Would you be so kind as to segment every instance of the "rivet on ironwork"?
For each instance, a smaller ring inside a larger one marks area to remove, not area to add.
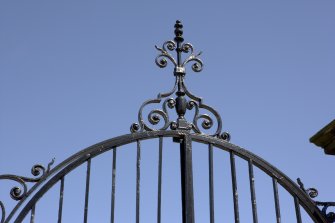
[[[170,92],[158,94],[157,98],[145,101],[140,108],[138,114],[138,123],[133,123],[130,128],[130,132],[144,131],[165,130],[169,128],[173,130],[183,130],[190,131],[192,130],[196,133],[205,134],[206,130],[210,131],[214,125],[213,115],[215,118],[217,127],[213,133],[208,135],[217,137],[224,140],[229,141],[230,137],[229,133],[221,133],[222,127],[222,121],[221,117],[217,111],[211,107],[203,103],[202,98],[194,95],[188,90],[184,81],[186,73],[186,65],[191,62],[193,62],[192,69],[195,72],[200,72],[203,68],[203,62],[199,57],[202,52],[195,53],[192,44],[188,43],[184,43],[183,30],[183,25],[178,19],[175,24],[175,35],[174,40],[166,41],[161,47],[155,46],[155,48],[161,53],[156,57],[155,62],[160,68],[165,68],[169,60],[174,66],[175,85]],[[147,123],[143,117],[143,109],[148,105],[161,103],[163,100],[162,109],[155,109],[150,111],[147,118],[148,122]],[[170,120],[168,109],[175,109],[178,116],[177,120]],[[194,111],[194,116],[192,121],[187,121],[185,115],[189,109]],[[153,126],[159,124],[162,119],[164,120],[162,127],[154,130]],[[205,110],[212,115],[202,114],[202,110]],[[174,50],[176,53],[176,60],[171,54]],[[176,98],[168,98],[175,93]],[[186,53],[186,57],[183,61],[182,55]],[[197,123],[201,120],[201,128]]]
[[[335,221],[335,213],[333,212],[328,212],[327,214],[327,209],[332,206],[334,207],[335,206],[335,202],[325,202],[315,201],[314,198],[318,196],[318,190],[314,188],[309,188],[305,189],[304,185],[299,177],[298,179],[297,177],[297,182],[300,187],[311,199],[315,205],[322,207],[321,211],[324,216],[325,216],[329,223],[334,223]]]

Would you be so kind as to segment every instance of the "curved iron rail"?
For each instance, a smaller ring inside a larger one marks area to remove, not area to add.
[[[37,182],[18,203],[14,209],[10,213],[7,217],[1,216],[1,222],[8,222],[14,219],[16,220],[13,222],[21,222],[39,199],[51,188],[65,176],[77,167],[82,164],[87,160],[112,149],[127,144],[135,142],[138,140],[143,140],[161,137],[183,137],[187,134],[194,141],[206,144],[211,144],[220,149],[233,153],[243,159],[251,162],[275,180],[293,196],[298,198],[298,202],[315,222],[322,223],[326,223],[328,222],[326,218],[317,206],[303,190],[283,173],[263,159],[252,153],[244,149],[219,138],[209,136],[195,133],[191,134],[187,131],[170,130],[172,131],[154,131],[134,133],[121,136],[107,140],[89,147],[73,155],[52,169]],[[4,204],[0,203],[2,214],[5,214]]]

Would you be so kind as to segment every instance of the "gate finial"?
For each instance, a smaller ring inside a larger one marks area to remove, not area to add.
[[[182,21],[177,20],[175,26],[174,25],[175,29],[175,33],[174,31],[176,37],[173,39],[177,42],[181,42],[180,43],[184,41],[184,38],[182,36],[183,32],[182,27],[183,29],[183,26],[181,22]]]
[[[174,41],[172,40],[166,41],[161,48],[155,45],[156,49],[161,52],[155,59],[156,64],[161,68],[167,67],[167,58],[173,63],[175,67],[174,72],[175,75],[185,75],[186,71],[185,70],[185,65],[190,62],[194,62],[192,68],[194,72],[198,72],[202,71],[203,66],[203,62],[198,58],[202,52],[195,54],[192,44],[186,43],[182,44],[184,40],[183,36],[183,29],[182,31],[183,26],[181,22],[177,19],[175,26],[175,32],[174,30],[175,36]],[[174,51],[175,49],[177,56],[177,60],[167,51]],[[182,62],[182,53],[186,53],[186,54],[190,53],[188,57]]]
[[[204,130],[209,131],[214,125],[213,115],[216,121],[216,131],[210,135],[229,141],[230,136],[227,132],[221,133],[222,125],[222,121],[218,112],[211,107],[203,103],[202,98],[193,95],[187,88],[184,81],[186,71],[185,66],[190,62],[194,62],[191,69],[195,72],[200,72],[203,68],[203,61],[199,58],[201,52],[195,54],[192,44],[188,43],[184,43],[183,30],[183,25],[178,19],[174,26],[175,30],[174,31],[175,35],[174,40],[165,41],[161,48],[155,45],[155,48],[161,53],[155,58],[155,63],[161,68],[165,68],[168,63],[168,59],[174,66],[174,75],[176,79],[174,87],[169,93],[161,93],[156,97],[158,98],[145,101],[140,108],[138,114],[138,122],[131,125],[130,132],[143,131],[165,130],[169,128],[173,130],[192,130],[197,133],[205,134]],[[158,129],[151,128],[143,119],[143,110],[147,105],[159,103],[165,98],[166,98],[162,105],[162,109],[155,109],[150,111],[148,115],[148,122],[152,125],[157,125],[161,119],[164,119],[164,125]],[[168,109],[175,108],[178,117],[176,121],[170,120]],[[186,121],[185,114],[187,110],[194,110],[194,116],[192,121]],[[211,115],[201,113],[202,110],[207,110]],[[177,60],[170,53],[176,51]],[[177,97],[175,98],[167,98],[175,93]],[[198,125],[199,120],[202,120],[201,126],[203,130]],[[185,59],[182,58],[183,53],[187,55]]]

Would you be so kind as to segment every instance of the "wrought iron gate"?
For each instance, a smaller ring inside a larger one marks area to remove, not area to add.
[[[18,186],[13,187],[10,192],[10,196],[18,202],[11,211],[6,210],[4,204],[0,201],[1,216],[0,222],[22,222],[27,219],[35,223],[36,216],[43,214],[39,205],[39,201],[47,192],[56,187],[59,195],[57,213],[57,219],[49,219],[55,221],[62,222],[64,198],[64,191],[67,185],[66,179],[72,171],[81,166],[86,166],[84,202],[83,207],[83,221],[87,223],[90,212],[89,205],[92,161],[102,154],[109,152],[113,154],[112,165],[112,181],[110,199],[110,222],[115,222],[115,214],[118,210],[117,201],[117,183],[118,175],[117,154],[126,144],[136,144],[136,190],[134,191],[136,198],[134,209],[136,223],[140,222],[141,208],[140,204],[141,186],[141,166],[142,142],[152,139],[158,139],[157,188],[157,210],[155,214],[158,223],[162,222],[162,207],[163,165],[163,141],[172,140],[179,145],[180,160],[181,203],[182,223],[192,223],[197,221],[194,207],[197,194],[193,192],[193,173],[192,152],[195,144],[205,145],[207,149],[208,169],[208,180],[209,215],[208,222],[214,223],[216,214],[214,206],[215,202],[219,198],[215,196],[214,189],[215,185],[213,151],[225,152],[229,155],[230,178],[232,193],[232,201],[234,213],[234,222],[240,222],[240,214],[238,189],[242,187],[248,187],[250,194],[250,205],[252,215],[248,217],[251,222],[258,222],[259,217],[257,208],[256,189],[257,182],[254,173],[255,168],[259,169],[271,179],[275,214],[274,222],[281,223],[283,209],[280,204],[279,187],[287,191],[292,198],[296,222],[301,223],[303,220],[301,216],[301,207],[305,210],[311,220],[318,223],[335,222],[334,212],[327,212],[328,206],[334,206],[335,202],[318,202],[311,199],[317,196],[317,191],[313,188],[306,189],[298,178],[298,185],[292,181],[288,177],[266,161],[249,151],[229,143],[230,137],[229,133],[222,133],[222,120],[217,111],[203,103],[202,99],[191,93],[187,88],[184,81],[185,73],[185,65],[190,62],[195,62],[192,66],[193,71],[201,72],[203,64],[199,58],[200,53],[196,54],[191,43],[184,43],[182,26],[178,20],[175,25],[175,38],[163,44],[162,48],[155,46],[160,53],[156,59],[156,64],[162,68],[167,66],[167,59],[175,65],[174,74],[177,80],[171,92],[159,94],[157,98],[145,101],[138,111],[138,122],[131,125],[131,134],[120,136],[97,144],[85,149],[70,157],[55,167],[51,169],[52,161],[46,168],[41,165],[35,165],[32,169],[33,178],[13,175],[0,175],[0,179],[14,181]],[[236,166],[236,159],[247,161],[248,177],[249,184],[240,186],[237,179],[238,173]],[[159,104],[162,108],[149,111],[146,122],[143,114],[147,106]],[[178,117],[175,121],[170,117],[171,109],[175,109]],[[188,121],[186,117],[187,111],[193,115],[192,121]],[[170,52],[176,50],[177,59],[175,60]],[[182,62],[182,53],[188,54],[187,58]],[[205,109],[210,115],[202,113]],[[176,98],[171,97],[175,92]],[[157,129],[153,127],[161,125]],[[319,210],[318,206],[324,207]],[[34,184],[29,188],[30,183]]]

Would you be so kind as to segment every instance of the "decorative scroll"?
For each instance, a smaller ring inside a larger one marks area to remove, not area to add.
[[[194,49],[192,45],[193,44],[188,43],[184,43],[181,48],[183,52],[188,53],[190,52],[190,54],[187,59],[186,58],[182,64],[182,67],[185,67],[186,64],[192,61],[196,62],[192,65],[192,69],[194,72],[198,72],[202,71],[203,67],[203,63],[201,59],[197,58],[203,53],[201,51],[197,54],[194,53]]]
[[[140,130],[143,131],[164,130],[168,129],[169,126],[173,123],[170,119],[168,114],[167,107],[171,109],[175,107],[175,102],[173,98],[167,99],[163,102],[162,109],[155,109],[149,112],[148,116],[147,117],[148,121],[147,123],[143,117],[143,110],[147,105],[154,104],[159,104],[162,100],[162,99],[166,98],[170,96],[176,91],[177,87],[177,80],[174,87],[170,92],[166,93],[159,93],[156,99],[151,99],[144,102],[141,106],[138,113],[138,122],[140,123],[133,123],[130,128],[131,133],[132,132],[136,132]],[[155,129],[149,126],[148,122],[152,125],[156,125],[160,123],[161,119],[165,120],[164,121],[164,126],[159,129]]]
[[[175,67],[180,67],[185,68],[185,65],[190,62],[194,62],[193,66],[192,64],[192,69],[194,72],[198,72],[202,71],[203,67],[203,63],[201,59],[199,57],[202,53],[201,51],[197,54],[194,53],[194,49],[192,44],[188,43],[185,43],[181,46],[180,51],[185,53],[189,53],[188,57],[182,62],[183,63],[177,64],[177,63],[173,56],[167,50],[171,51],[175,50],[177,45],[173,40],[170,40],[165,42],[161,48],[156,45],[155,46],[156,49],[161,52],[155,59],[155,64],[161,68],[166,68],[167,64],[168,63],[166,59],[168,59],[173,63]]]
[[[335,207],[335,202],[325,202],[315,201],[314,198],[316,198],[318,195],[318,190],[314,188],[309,188],[305,189],[304,185],[299,177],[297,180],[297,182],[300,187],[312,200],[315,204],[316,205],[322,207],[321,211],[328,221],[330,223],[334,223],[335,221],[335,213],[333,212],[328,212],[327,214],[327,209],[332,206],[333,207]]]
[[[176,49],[176,44],[174,41],[170,40],[168,41],[167,41],[163,44],[162,48],[159,48],[159,47],[155,45],[155,48],[162,53],[160,54],[156,57],[155,62],[160,68],[163,68],[167,66],[167,62],[166,58],[170,60],[175,66],[177,66],[177,62],[176,61],[173,57],[167,50],[172,51]]]
[[[196,133],[203,134],[211,132],[209,135],[217,137],[227,141],[230,141],[230,136],[227,132],[221,133],[222,127],[222,120],[218,112],[211,107],[203,103],[202,98],[193,95],[187,88],[184,82],[186,63],[194,62],[192,66],[193,71],[198,72],[202,71],[203,67],[203,63],[199,57],[202,52],[195,54],[192,44],[188,43],[183,43],[183,33],[181,21],[177,21],[175,25],[175,31],[176,37],[172,40],[166,41],[161,47],[155,46],[155,47],[160,53],[155,59],[155,63],[161,68],[166,67],[169,61],[175,66],[174,73],[176,80],[174,87],[169,93],[159,94],[157,98],[145,101],[140,108],[138,114],[138,123],[133,123],[130,128],[131,132],[143,131],[166,130],[169,128],[173,130],[192,130]],[[142,112],[147,105],[160,104],[161,108],[151,110],[148,114],[146,119]],[[185,117],[186,110],[194,110],[194,116],[191,121],[187,121]],[[174,108],[178,116],[178,120],[171,120],[169,114],[169,110]],[[171,55],[171,51],[176,51],[177,56],[176,59]],[[188,54],[182,62],[182,53]],[[177,98],[168,98],[174,93],[176,94]],[[159,123],[161,127],[154,129]],[[215,130],[214,126],[217,126]]]
[[[212,114],[215,118],[217,123],[217,127],[216,130],[212,136],[215,136],[227,141],[230,141],[230,134],[226,132],[221,133],[222,129],[222,120],[220,115],[216,110],[209,106],[203,103],[203,102],[202,98],[196,96],[189,91],[183,80],[182,85],[183,89],[185,90],[185,94],[191,99],[188,104],[188,108],[191,110],[194,106],[195,110],[195,115],[192,124],[192,129],[197,133],[203,134],[203,133],[200,129],[198,124],[199,120],[203,120],[202,121],[201,125],[203,129],[207,130],[211,129],[214,125],[214,122],[212,118],[207,114],[201,114],[199,110],[199,109],[203,109],[206,110]]]
[[[148,100],[143,103],[139,110],[138,117],[138,123],[132,123],[130,130],[132,132],[143,131],[166,130],[169,128],[173,130],[178,129],[177,122],[170,119],[169,113],[169,109],[172,110],[176,105],[176,100],[172,98],[168,98],[163,101],[164,98],[171,96],[173,92],[169,94],[161,94],[155,99]],[[228,132],[221,133],[222,127],[222,121],[220,116],[218,112],[214,109],[210,107],[203,103],[201,98],[196,97],[189,92],[185,94],[192,99],[187,102],[187,110],[195,110],[193,119],[191,123],[189,123],[188,130],[192,130],[197,133],[204,134],[204,133],[201,129],[201,127],[206,130],[209,130],[213,128],[215,122],[217,126],[214,132],[211,136],[215,136],[227,141],[230,141],[230,136]],[[162,108],[160,109],[154,109],[149,112],[145,121],[143,113],[143,109],[147,106],[151,104],[161,104]],[[153,126],[158,124],[162,121],[163,123],[161,128],[155,129],[148,124],[150,124]],[[202,109],[206,110],[210,113],[215,117],[215,121],[213,119],[211,116],[205,113],[200,113]],[[162,97],[162,95],[167,95],[166,97]]]
[[[54,162],[54,158],[49,163],[46,168],[40,164],[37,164],[32,167],[31,172],[31,174],[35,177],[27,177],[15,175],[8,174],[4,175],[0,175],[0,180],[7,180],[14,181],[20,185],[18,186],[14,186],[10,191],[10,197],[14,200],[18,201],[25,197],[27,195],[28,191],[28,187],[27,183],[35,183],[39,182],[42,178],[48,174]],[[0,201],[1,216],[0,220],[1,219],[0,223],[4,222],[6,211],[5,213],[5,208],[4,204]]]

